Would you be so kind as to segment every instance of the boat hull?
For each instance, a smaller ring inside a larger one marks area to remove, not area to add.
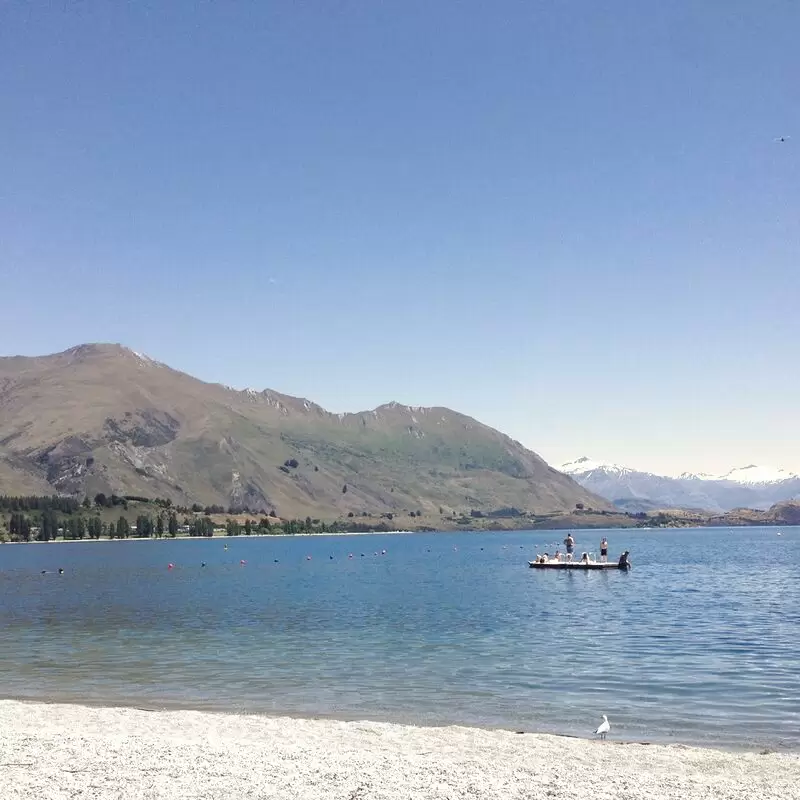
[[[628,570],[631,566],[630,562],[626,562],[622,564],[615,562],[601,563],[603,562],[591,562],[587,563],[579,562],[551,562],[541,563],[530,561],[529,567],[535,569],[574,570],[581,570],[585,571],[594,570]]]

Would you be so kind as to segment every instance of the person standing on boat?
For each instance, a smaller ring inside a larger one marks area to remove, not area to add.
[[[571,562],[575,544],[575,542],[570,532],[565,539],[564,542],[566,549],[566,560]]]
[[[600,548],[601,562],[607,562],[608,549],[608,545],[607,538],[603,537],[600,544]]]

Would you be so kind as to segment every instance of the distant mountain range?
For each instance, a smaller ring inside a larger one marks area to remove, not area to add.
[[[616,507],[629,512],[647,511],[670,508],[699,509],[716,512],[725,512],[737,508],[766,509],[779,502],[800,498],[800,476],[785,470],[752,465],[735,468],[721,475],[699,474],[686,472],[677,477],[665,476],[583,457],[561,466],[561,471],[572,477],[583,486],[614,503]]]
[[[237,390],[217,384],[206,383],[118,344],[86,344],[49,356],[0,358],[0,494],[69,494],[94,497],[95,493],[168,498],[181,505],[198,504],[276,512],[282,517],[330,517],[422,512],[430,525],[445,516],[513,509],[537,513],[573,511],[578,504],[610,512],[611,504],[588,491],[511,438],[467,416],[446,408],[411,407],[393,402],[365,412],[332,414],[313,402],[268,390]]]

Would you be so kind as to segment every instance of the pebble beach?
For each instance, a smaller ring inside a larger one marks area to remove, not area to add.
[[[462,727],[418,727],[398,724],[225,714],[194,711],[162,711],[7,701],[0,701],[0,784],[3,800],[104,800],[111,798],[138,800],[211,800],[257,798],[340,798],[346,800],[537,798],[588,800],[599,797],[659,800],[670,798],[800,799],[800,755],[794,753],[735,752],[675,745],[623,743],[611,737],[605,741]]]

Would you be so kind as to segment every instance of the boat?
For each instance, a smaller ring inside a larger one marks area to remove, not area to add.
[[[580,560],[576,561],[551,560],[543,562],[537,560],[533,561],[529,561],[529,567],[535,569],[588,570],[629,570],[631,567],[631,563],[628,557],[630,551],[626,551],[620,557],[618,561],[601,562]]]

